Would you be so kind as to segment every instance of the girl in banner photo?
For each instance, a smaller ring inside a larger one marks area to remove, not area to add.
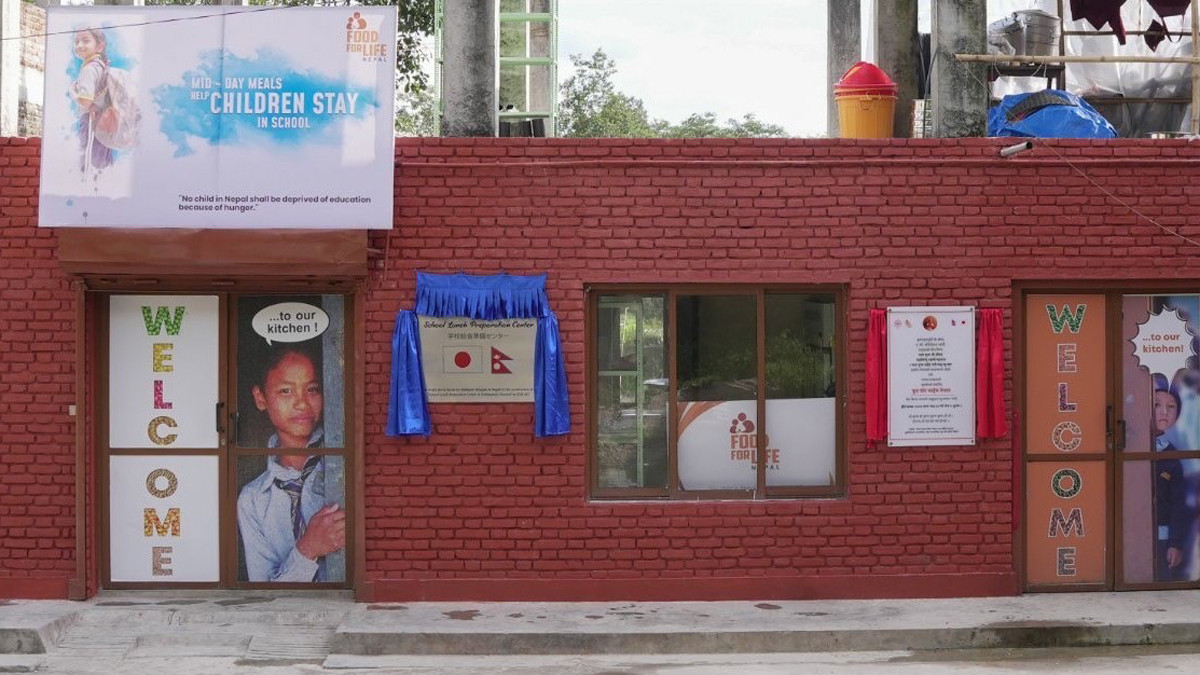
[[[110,166],[113,161],[113,151],[95,139],[95,123],[96,113],[107,108],[108,98],[103,86],[109,63],[107,55],[107,40],[103,31],[93,28],[78,30],[74,35],[73,46],[74,54],[82,62],[78,76],[70,86],[70,93],[79,113],[79,140],[81,152],[80,168],[86,178]]]
[[[114,163],[114,151],[131,149],[136,143],[137,131],[141,116],[129,86],[127,72],[111,65],[108,51],[109,45],[106,33],[98,28],[83,28],[73,33],[72,50],[78,61],[79,72],[68,89],[78,114],[78,136],[81,155],[80,168],[84,179],[96,179],[101,171]]]

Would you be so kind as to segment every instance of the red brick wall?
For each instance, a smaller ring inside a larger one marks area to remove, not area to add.
[[[0,138],[0,431],[0,596],[66,595],[65,579],[75,572],[75,427],[68,408],[75,402],[75,297],[55,258],[56,235],[36,227],[39,157],[37,140]]]
[[[997,141],[568,141],[513,139],[412,139],[397,143],[396,228],[370,237],[387,259],[375,261],[366,294],[366,583],[363,596],[384,599],[446,598],[789,597],[1014,593],[1012,446],[1008,438],[967,448],[893,450],[865,447],[862,361],[868,309],[893,304],[971,304],[1004,309],[1010,371],[1013,281],[1197,279],[1196,248],[1128,212],[1046,147],[1000,161]],[[631,281],[841,283],[848,289],[847,497],[841,499],[751,502],[667,503],[588,501],[585,474],[584,289],[587,284]],[[0,140],[0,412],[5,431],[0,465],[0,579],[30,575],[65,579],[73,571],[74,429],[65,409],[73,400],[73,296],[54,259],[54,235],[34,229],[37,141]],[[575,431],[566,438],[534,440],[532,405],[433,405],[431,439],[384,437],[392,323],[397,309],[412,307],[416,272],[546,273],[566,352]],[[1186,192],[1200,182],[1200,147],[1183,141],[1066,142],[1052,146],[1105,189],[1163,224],[1200,241],[1200,198]]]
[[[398,151],[396,218],[386,269],[371,280],[367,341],[367,569],[379,596],[390,598],[722,597],[1005,593],[1015,591],[1012,441],[990,441],[976,447],[900,450],[865,447],[863,388],[867,309],[892,304],[971,304],[1004,309],[1011,376],[1012,285],[1015,280],[1200,278],[1192,261],[1199,251],[1118,206],[1047,148],[1000,161],[1001,141],[536,141],[455,139],[401,141]],[[588,502],[585,471],[584,288],[591,283],[631,281],[845,283],[849,298],[848,494],[845,499],[714,503]],[[435,434],[428,440],[383,437],[391,323],[396,309],[412,306],[417,271],[549,273],[549,297],[558,314],[567,361],[575,432],[563,439],[534,440],[531,406],[432,405]],[[1161,222],[1200,240],[1200,197],[1184,192],[1200,180],[1200,146],[1123,142],[1057,142],[1054,147],[1101,185]]]

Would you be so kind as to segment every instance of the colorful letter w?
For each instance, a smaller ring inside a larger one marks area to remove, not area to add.
[[[1052,327],[1052,331],[1056,334],[1061,334],[1065,326],[1069,325],[1070,329],[1072,333],[1078,333],[1081,327],[1084,317],[1087,305],[1083,304],[1078,305],[1074,314],[1072,314],[1068,305],[1064,305],[1060,315],[1053,305],[1047,304],[1046,307]]]
[[[166,325],[168,335],[177,336],[180,330],[186,307],[180,306],[174,308],[174,315],[173,319],[167,307],[159,306],[153,315],[150,307],[142,306],[141,310],[148,335],[156,336],[160,334],[163,325]]]

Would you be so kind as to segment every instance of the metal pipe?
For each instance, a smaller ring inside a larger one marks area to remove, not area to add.
[[[1026,55],[1022,56],[969,54],[954,54],[955,58],[963,62],[1048,64],[1065,63],[1097,63],[1101,62],[1118,63],[1180,63],[1195,64],[1200,63],[1200,56],[1183,57],[1143,56],[1080,56],[1064,55],[1036,56]]]
[[[1032,140],[1023,142],[1008,146],[1000,150],[999,157],[1006,158],[1032,149],[1033,145]]]
[[[1200,134],[1200,62],[1194,62],[1192,68],[1192,114],[1190,132],[1193,136]],[[1191,23],[1193,59],[1200,55],[1200,14],[1198,10],[1200,6],[1200,0],[1191,0]]]

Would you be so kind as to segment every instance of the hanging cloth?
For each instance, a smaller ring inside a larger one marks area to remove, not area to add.
[[[1191,5],[1191,0],[1147,0],[1163,21],[1153,20],[1144,35],[1144,40],[1152,51],[1156,51],[1160,43],[1171,38],[1171,34],[1166,19],[1171,16],[1184,16]],[[1171,40],[1173,43],[1179,40]]]
[[[1070,8],[1073,19],[1077,21],[1086,19],[1095,29],[1099,30],[1106,24],[1110,25],[1121,45],[1126,44],[1126,36],[1125,29],[1121,15],[1121,7],[1127,0],[1071,0]]]
[[[981,439],[1002,437],[1007,433],[1006,414],[1004,401],[1003,380],[1004,368],[1002,315],[999,309],[978,309],[977,342],[976,395],[976,436]]]
[[[866,425],[867,443],[871,444],[885,440],[888,432],[887,417],[888,390],[887,377],[887,318],[885,309],[871,309],[869,315],[866,363]]]
[[[480,320],[494,320],[510,318],[539,318],[550,314],[549,304],[545,291],[546,275],[514,276],[505,274],[486,276],[474,276],[462,274],[442,275],[417,272],[417,288],[416,313],[421,316],[446,317],[463,317]]]
[[[1163,18],[1174,16],[1184,16],[1191,4],[1191,0],[1147,0],[1153,9]]]
[[[386,432],[387,436],[416,435],[430,436],[431,428],[419,340],[418,318],[415,311],[403,310],[398,313],[392,339],[392,364]]]
[[[557,318],[553,313],[538,320],[535,350],[534,383],[535,399],[535,437],[567,434],[570,430],[570,416],[565,363],[561,350]]]

